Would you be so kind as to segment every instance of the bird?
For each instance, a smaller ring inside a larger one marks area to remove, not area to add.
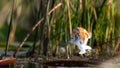
[[[89,38],[90,39],[92,37],[92,33],[87,31],[87,30],[81,27],[77,27],[76,29],[73,29],[71,38],[76,36],[77,34],[80,38],[80,42],[83,44],[87,44]]]
[[[87,45],[88,39],[90,39],[92,36],[91,32],[89,32],[85,29],[81,27],[77,27],[76,29],[73,29],[71,37],[69,42],[75,45],[77,45],[80,50],[79,54],[82,56],[87,53],[87,52],[92,50],[92,48],[91,47]]]

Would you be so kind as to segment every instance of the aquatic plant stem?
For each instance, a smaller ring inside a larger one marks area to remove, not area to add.
[[[13,17],[14,12],[13,8],[14,10],[14,0],[13,1],[12,9],[11,13],[10,22],[9,21],[10,24],[9,25],[7,38],[5,51],[5,56],[7,56],[8,49],[9,45],[9,38],[11,30]]]
[[[64,0],[66,1],[68,14],[69,23],[70,35],[71,37],[72,31],[71,19],[70,8],[69,0]]]

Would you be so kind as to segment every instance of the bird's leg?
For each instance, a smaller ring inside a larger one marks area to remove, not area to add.
[[[68,48],[68,44],[66,47],[67,55],[67,59],[71,58],[69,56]]]

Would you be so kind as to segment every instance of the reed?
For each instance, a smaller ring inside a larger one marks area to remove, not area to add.
[[[119,31],[116,30],[119,29],[118,23],[117,23],[115,15],[116,15],[116,1],[114,0],[102,0],[104,1],[98,0],[91,0],[93,1],[87,0],[40,0],[30,1],[30,2],[22,0],[21,2],[21,6],[22,4],[24,8],[25,7],[29,6],[26,12],[23,7],[21,14],[22,15],[28,12],[28,16],[27,14],[26,17],[30,17],[25,20],[21,18],[20,17],[24,17],[25,16],[20,16],[19,18],[24,21],[29,20],[29,25],[33,25],[33,23],[36,24],[36,22],[40,20],[43,16],[44,18],[44,19],[41,24],[42,25],[37,26],[36,32],[33,31],[32,33],[34,34],[34,40],[31,42],[34,42],[33,49],[34,51],[36,46],[37,40],[39,43],[38,48],[37,48],[39,53],[37,54],[41,55],[42,54],[47,55],[48,50],[49,52],[49,53],[58,55],[59,53],[60,47],[65,47],[68,42],[70,38],[71,32],[72,34],[72,29],[80,26],[92,32],[92,38],[88,44],[94,48],[98,47],[100,51],[99,52],[103,54],[104,53],[109,53],[109,51],[116,51],[116,48],[118,51],[119,43],[118,39],[114,39],[114,38],[119,36]],[[71,47],[70,45],[71,49],[68,50],[74,50],[73,49],[72,45]],[[27,28],[31,30],[31,27],[29,27]],[[33,21],[31,21],[31,18],[32,18]],[[20,22],[17,19],[18,23]],[[114,52],[111,53],[114,54]],[[36,3],[37,1],[37,5]],[[72,55],[72,51],[71,52]],[[109,42],[110,41],[112,42]]]

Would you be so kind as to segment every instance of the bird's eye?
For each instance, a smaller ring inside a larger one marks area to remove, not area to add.
[[[77,34],[75,37],[76,41],[78,38]]]

